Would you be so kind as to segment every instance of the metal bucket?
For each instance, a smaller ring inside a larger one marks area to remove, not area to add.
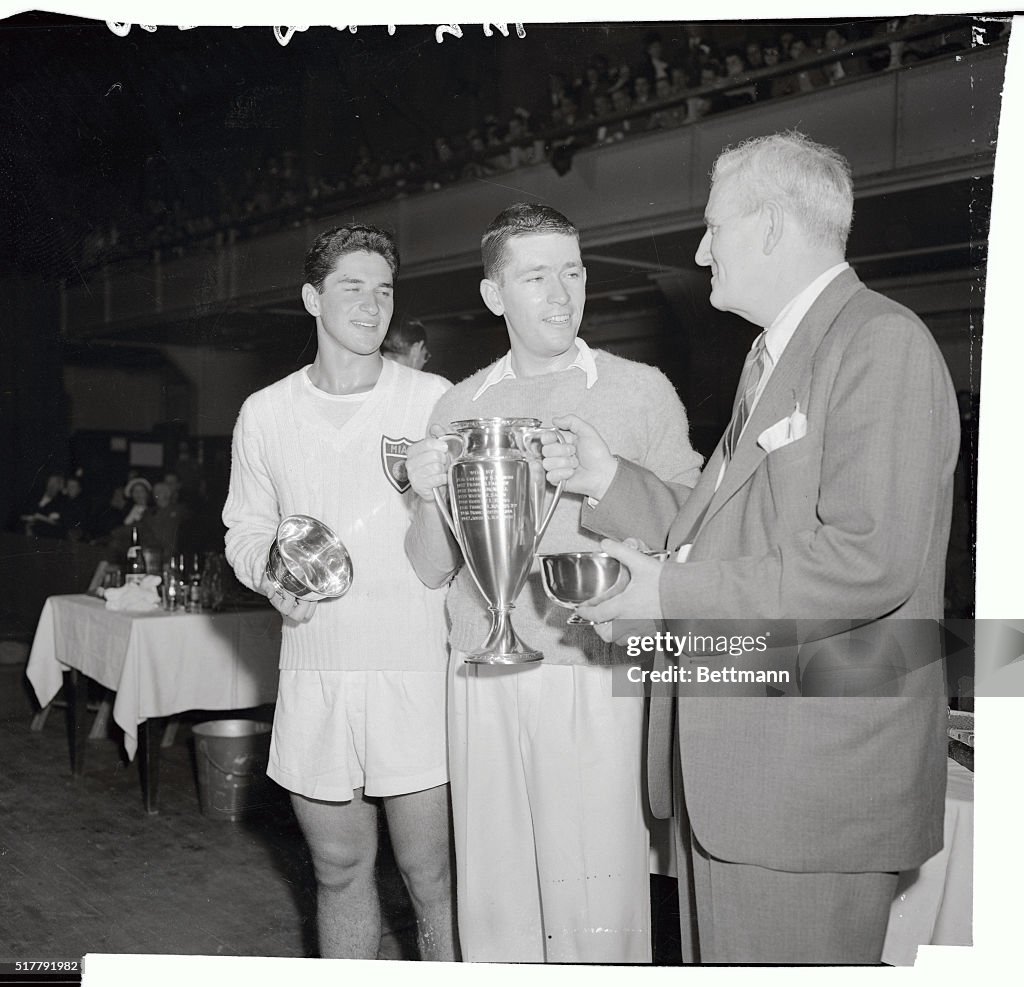
[[[292,515],[281,521],[267,561],[266,574],[275,587],[298,599],[313,601],[340,597],[347,592],[351,584],[353,572],[351,559],[344,545],[328,526],[314,518],[304,515]]]
[[[266,767],[269,759],[270,724],[237,718],[199,723],[193,727],[200,806],[203,815],[210,818],[232,821],[239,821],[248,810],[258,808],[265,800]]]

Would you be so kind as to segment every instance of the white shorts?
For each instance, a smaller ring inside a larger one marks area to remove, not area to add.
[[[445,784],[448,780],[446,730],[446,689],[445,672],[281,670],[267,775],[288,791],[318,800],[342,802],[353,798],[354,790],[362,788],[367,796],[376,797],[406,794]]]

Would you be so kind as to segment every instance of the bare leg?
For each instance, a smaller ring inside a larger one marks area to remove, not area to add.
[[[384,799],[390,836],[397,865],[408,889],[417,918],[418,942],[422,959],[433,961],[454,961],[458,959],[453,900],[451,827],[447,784],[425,790]]]
[[[314,800],[292,793],[291,802],[310,851],[317,881],[317,919],[320,955],[326,958],[376,959],[381,933],[380,909],[375,877],[375,862],[377,850],[377,803],[364,799],[362,789],[357,789],[352,800],[345,802],[330,802]]]

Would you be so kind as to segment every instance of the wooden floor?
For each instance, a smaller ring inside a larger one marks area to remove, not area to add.
[[[55,708],[41,733],[28,730],[33,710],[22,664],[0,664],[0,959],[81,958],[86,952],[300,957],[317,955],[312,871],[305,845],[283,791],[267,781],[261,808],[238,823],[209,819],[200,814],[188,725],[179,730],[175,743],[161,753],[160,815],[144,814],[135,763],[126,764],[114,727],[108,738],[89,742],[84,776],[74,779],[70,771],[63,711]],[[379,863],[385,929],[381,957],[416,959],[413,918],[404,887],[384,842]]]
[[[0,664],[0,959],[79,959],[86,953],[307,957],[317,956],[314,884],[308,852],[284,792],[268,780],[261,791],[262,805],[239,823],[208,819],[200,813],[189,723],[179,728],[174,745],[161,751],[159,815],[144,813],[136,763],[126,763],[115,726],[106,738],[88,742],[84,775],[71,777],[63,709],[54,709],[40,733],[28,729],[35,708],[22,664]],[[417,960],[413,913],[382,829],[378,868],[384,927],[380,958]],[[680,963],[675,881],[652,877],[655,964]]]

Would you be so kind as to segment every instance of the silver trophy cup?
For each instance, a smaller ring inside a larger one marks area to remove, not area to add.
[[[466,565],[491,614],[491,628],[481,647],[465,657],[466,662],[484,664],[515,664],[539,661],[544,655],[522,644],[511,625],[511,612],[529,574],[536,551],[561,495],[563,485],[559,484],[545,512],[546,481],[540,448],[546,435],[558,435],[554,428],[542,428],[539,420],[530,418],[507,419],[495,418],[452,422],[452,432],[441,437],[448,446],[452,461],[447,472],[450,513],[439,487],[434,490],[437,505],[461,548]]]
[[[352,582],[353,570],[350,556],[344,545],[331,529],[321,521],[306,515],[291,515],[281,521],[267,561],[266,573],[276,593],[285,593],[299,600],[316,601],[340,597],[347,592]]]

